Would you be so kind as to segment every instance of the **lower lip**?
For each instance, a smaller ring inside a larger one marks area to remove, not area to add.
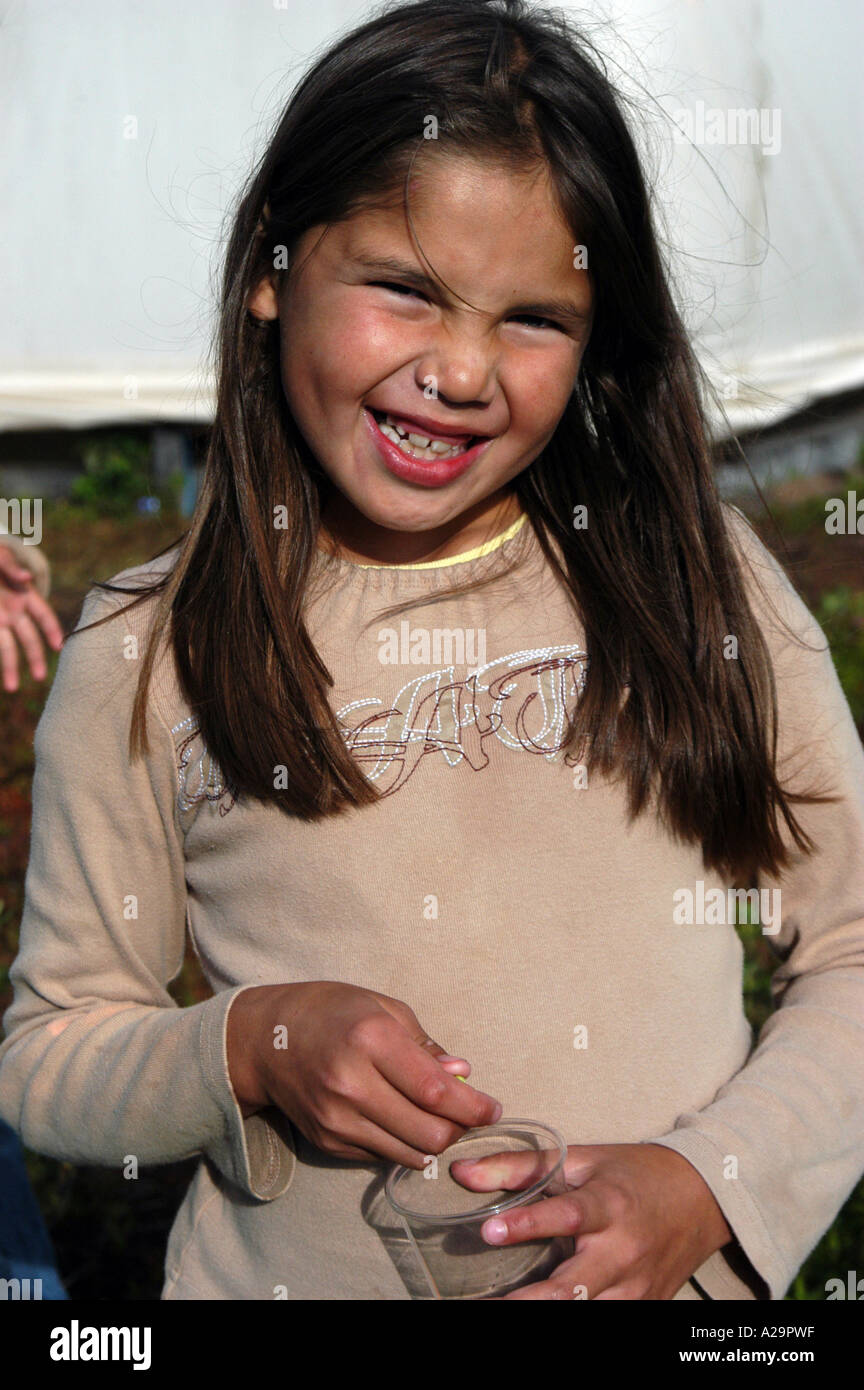
[[[440,487],[452,481],[466,471],[486,450],[494,442],[492,438],[479,441],[464,453],[448,458],[433,460],[414,459],[407,456],[382,433],[375,418],[369,410],[364,409],[364,414],[371,437],[388,471],[400,479],[428,487]]]

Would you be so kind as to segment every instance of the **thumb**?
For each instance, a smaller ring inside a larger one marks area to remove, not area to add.
[[[413,1042],[427,1051],[451,1074],[467,1077],[470,1071],[470,1065],[467,1060],[449,1053],[427,1034],[411,1008],[402,1001],[370,990],[381,1006],[395,1017],[405,1030]]]
[[[470,1070],[470,1063],[465,1059],[457,1058],[447,1054],[442,1054],[437,1059],[440,1064],[455,1074],[465,1076]]]
[[[421,1044],[449,1073],[465,1079],[470,1073],[471,1067],[467,1059],[461,1058],[448,1053],[433,1040],[427,1038],[425,1042]]]

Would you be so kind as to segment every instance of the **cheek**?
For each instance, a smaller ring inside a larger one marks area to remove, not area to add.
[[[282,351],[289,351],[303,363],[315,364],[334,355],[346,356],[357,347],[365,335],[364,319],[369,316],[358,313],[356,304],[337,293],[310,289],[302,293],[298,292],[281,315]]]
[[[368,307],[355,306],[341,313],[335,337],[344,362],[353,364],[355,374],[363,371],[366,378],[375,378],[380,370],[391,371],[412,355],[410,325],[398,321],[391,315],[382,314]]]
[[[336,295],[316,305],[313,313],[307,317],[308,331],[312,337],[326,341],[328,355],[336,354],[344,360],[356,360],[357,355],[398,354],[400,342],[403,346],[409,335],[408,325],[401,324],[390,314],[383,313],[353,294],[343,298]]]
[[[304,358],[307,372],[315,377],[318,389],[330,395],[351,398],[362,396],[381,380],[396,371],[406,358],[406,332],[390,318],[364,310],[346,308],[314,322],[307,337]]]
[[[290,404],[302,414],[315,402],[320,407],[334,404],[337,398],[351,395],[352,389],[352,374],[356,377],[360,368],[357,353],[350,340],[339,335],[330,336],[323,329],[303,337],[294,331],[282,346],[282,382]]]
[[[542,435],[553,429],[565,409],[577,376],[579,356],[571,351],[557,355],[549,354],[545,362],[539,361],[540,353],[529,363],[522,365],[522,370],[510,378],[511,384],[509,392],[514,425],[521,434]]]

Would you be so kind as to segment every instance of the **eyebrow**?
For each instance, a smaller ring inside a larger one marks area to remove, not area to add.
[[[351,257],[353,263],[371,273],[384,276],[396,275],[411,286],[433,297],[439,296],[442,292],[440,285],[415,266],[396,257],[373,257],[361,252]],[[580,308],[574,301],[560,298],[550,298],[515,304],[509,312],[515,314],[565,320],[574,323],[586,322],[590,312]]]

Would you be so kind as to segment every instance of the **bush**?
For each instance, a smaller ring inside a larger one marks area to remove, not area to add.
[[[822,593],[814,613],[828,639],[837,672],[856,722],[859,728],[864,720],[864,590],[854,590],[845,585]]]
[[[154,487],[151,476],[149,442],[130,434],[111,434],[85,438],[79,450],[85,472],[73,481],[69,494],[72,505],[93,519],[104,516],[124,518],[138,511],[176,510],[183,481],[179,473],[165,484]],[[138,505],[147,499],[158,498],[159,507]]]

